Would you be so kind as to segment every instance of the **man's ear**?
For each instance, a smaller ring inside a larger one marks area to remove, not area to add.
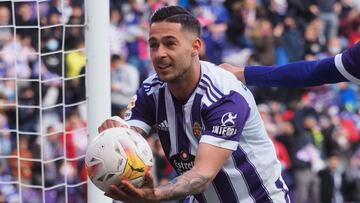
[[[202,41],[198,38],[197,38],[193,41],[192,46],[192,54],[190,55],[195,56],[196,56],[200,54],[200,52],[202,45]]]

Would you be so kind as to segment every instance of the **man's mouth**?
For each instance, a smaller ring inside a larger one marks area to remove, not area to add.
[[[165,69],[171,66],[171,64],[159,64],[156,66],[160,69]]]

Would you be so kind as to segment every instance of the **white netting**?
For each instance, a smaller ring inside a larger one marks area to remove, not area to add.
[[[84,153],[88,138],[86,119],[85,74],[84,34],[86,22],[84,10],[85,4],[84,0],[38,0],[34,1],[26,0],[16,1],[0,1],[0,202],[86,202],[86,173],[84,169]]]

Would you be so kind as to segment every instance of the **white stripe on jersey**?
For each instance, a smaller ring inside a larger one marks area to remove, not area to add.
[[[197,149],[198,145],[198,141],[195,136],[193,132],[193,129],[191,125],[185,125],[185,130],[186,134],[189,139],[190,143],[190,153],[192,154],[196,154]],[[192,123],[191,119],[192,105],[185,105],[184,112],[184,118],[186,123]],[[191,104],[194,99],[195,94],[193,94],[189,100],[188,104]]]
[[[148,95],[152,94],[159,89],[159,88],[164,86],[165,84],[164,82],[160,81],[160,79],[156,76],[158,75],[152,75],[143,82],[143,86]]]
[[[178,147],[177,140],[177,134],[176,130],[178,126],[176,126],[176,119],[174,115],[176,115],[175,110],[172,99],[165,99],[166,113],[167,118],[169,126],[175,126],[169,128],[170,140],[171,145],[170,154],[169,152],[170,157],[178,152],[177,145]],[[171,94],[168,88],[166,88],[165,91],[165,98],[172,98]],[[182,127],[181,125],[180,127]]]
[[[256,201],[249,195],[250,193],[247,185],[245,181],[244,180],[242,172],[236,168],[236,165],[232,157],[230,158],[232,159],[227,160],[223,168],[226,173],[233,177],[237,177],[237,180],[232,183],[234,187],[236,190],[237,195],[240,199],[239,201],[242,203],[252,203]]]
[[[204,194],[204,197],[207,203],[221,203],[221,200],[220,200],[216,190],[213,181],[212,184],[210,184],[203,194]]]
[[[204,83],[210,84],[209,87],[211,91],[216,97],[221,98],[221,95],[215,90],[214,89],[211,84],[211,81],[206,77],[201,78],[204,80]]]
[[[202,96],[203,94],[202,101],[206,106],[210,106],[212,103],[206,94],[204,93],[207,91],[199,88],[197,88],[196,92],[200,93]]]
[[[355,84],[360,84],[360,79],[357,78],[350,74],[345,68],[342,61],[342,54],[339,54],[335,56],[335,64],[339,72],[347,79],[352,82],[357,83]]]
[[[150,126],[144,122],[139,120],[128,120],[130,121],[126,121],[129,126],[135,126],[141,128],[147,135],[150,132],[151,128],[151,126]]]
[[[211,144],[217,146],[222,146],[220,147],[225,148],[231,150],[236,150],[239,144],[237,141],[232,141],[226,140],[212,136],[208,135],[202,135],[200,142],[201,143],[206,143]]]

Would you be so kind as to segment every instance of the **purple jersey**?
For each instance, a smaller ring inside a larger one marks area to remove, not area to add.
[[[130,111],[128,111],[126,119],[129,125],[139,127],[148,133],[151,127],[155,127],[166,155],[178,174],[182,174],[193,167],[197,149],[199,143],[205,143],[232,150],[233,154],[227,161],[205,192],[194,196],[198,202],[289,202],[288,190],[280,175],[281,167],[276,155],[274,147],[267,135],[264,126],[257,109],[252,93],[230,73],[207,62],[201,62],[201,78],[196,88],[189,99],[185,102],[177,101],[171,94],[165,82],[160,81],[156,75],[147,79],[137,93]],[[209,154],[209,156],[217,156]]]

